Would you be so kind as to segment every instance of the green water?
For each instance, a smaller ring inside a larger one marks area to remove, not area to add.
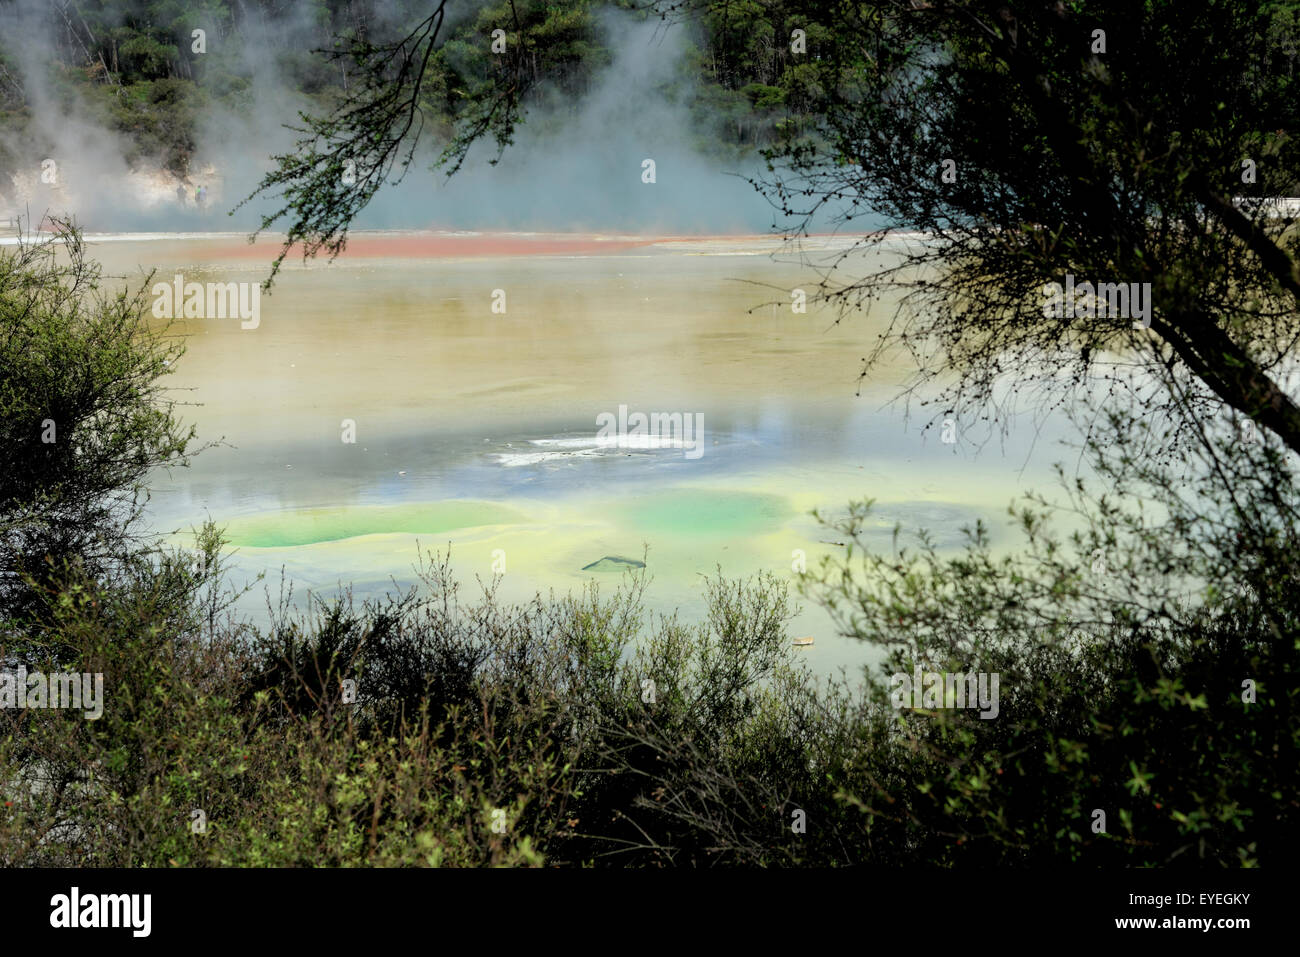
[[[486,526],[513,525],[526,521],[525,516],[513,509],[502,505],[482,502],[445,502],[410,506],[297,509],[232,519],[226,523],[226,533],[232,545],[260,548],[292,547],[339,541],[369,535],[396,533],[415,535],[429,535]]]
[[[796,513],[790,502],[781,495],[728,491],[679,489],[654,493],[642,497],[620,509],[618,514],[631,529],[647,534],[695,537],[747,536],[760,534],[780,526]]]

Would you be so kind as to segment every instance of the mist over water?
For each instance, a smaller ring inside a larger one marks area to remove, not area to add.
[[[441,226],[465,228],[615,230],[652,233],[757,233],[770,231],[775,221],[772,206],[743,177],[758,175],[761,164],[756,160],[730,166],[695,149],[687,108],[662,95],[682,54],[682,29],[610,16],[604,22],[613,40],[614,62],[574,119],[533,115],[495,168],[485,161],[496,154],[491,144],[479,143],[465,169],[449,180],[439,177],[431,194],[433,222]],[[419,202],[420,187],[393,192],[372,225],[394,225],[388,206],[409,198]],[[643,161],[654,160],[656,183],[642,183]]]
[[[758,157],[727,161],[700,139],[693,125],[679,65],[686,52],[684,28],[608,11],[598,21],[613,57],[585,97],[574,102],[544,89],[497,164],[498,149],[492,141],[476,143],[461,171],[449,178],[432,166],[439,145],[428,134],[403,180],[385,187],[353,223],[353,229],[613,230],[640,233],[759,233],[791,226],[746,179],[762,173]],[[209,57],[230,57],[236,70],[248,74],[247,107],[238,113],[216,106],[201,112],[184,205],[175,197],[176,177],[146,162],[128,163],[131,145],[59,93],[49,73],[54,51],[49,10],[43,0],[10,0],[0,4],[0,38],[15,63],[33,109],[32,147],[48,153],[19,174],[16,184],[0,181],[0,217],[71,214],[91,232],[252,231],[278,203],[264,195],[230,215],[273,166],[272,155],[293,152],[298,112],[320,110],[293,89],[276,64],[286,51],[305,52],[321,43],[306,3],[284,21],[265,22],[251,6],[237,33],[225,39],[208,29]],[[57,162],[58,185],[42,183],[40,161]],[[193,188],[201,183],[209,189],[208,209],[194,207]],[[474,5],[454,5],[449,24],[471,13]],[[655,162],[655,183],[642,182],[644,160]],[[829,227],[829,216],[812,222],[813,229]]]

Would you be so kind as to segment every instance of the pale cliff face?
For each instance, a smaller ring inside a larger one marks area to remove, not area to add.
[[[23,221],[72,217],[84,228],[94,231],[112,231],[119,227],[118,220],[122,214],[164,214],[185,209],[195,212],[194,190],[197,185],[207,186],[205,205],[210,210],[226,202],[224,176],[211,164],[196,166],[184,180],[167,170],[146,167],[133,170],[105,170],[84,162],[66,162],[51,156],[39,166],[22,170],[9,177],[0,177],[0,228],[5,228],[21,217]],[[185,189],[185,203],[181,203],[176,195],[178,185]],[[184,223],[178,220],[175,225],[184,229]]]

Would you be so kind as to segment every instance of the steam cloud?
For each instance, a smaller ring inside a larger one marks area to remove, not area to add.
[[[497,166],[487,163],[497,153],[492,142],[476,145],[463,169],[451,179],[430,168],[434,142],[422,143],[423,162],[417,161],[400,184],[386,187],[353,224],[353,228],[424,229],[598,230],[656,233],[767,232],[777,221],[774,209],[742,177],[758,171],[758,161],[730,169],[695,148],[687,105],[669,100],[662,92],[684,53],[683,28],[647,22],[610,10],[601,19],[614,58],[590,94],[573,109],[534,108]],[[285,50],[307,51],[321,44],[307,4],[298,4],[290,18],[264,22],[252,6],[238,33],[222,41],[216,29],[208,29],[209,55],[237,56],[238,65],[251,76],[249,109],[240,114],[217,108],[202,114],[185,207],[175,199],[177,180],[161,169],[129,169],[129,143],[58,94],[48,72],[55,53],[48,0],[0,0],[0,46],[17,71],[33,113],[33,143],[48,149],[58,168],[58,184],[41,184],[39,166],[20,171],[12,185],[0,176],[0,216],[71,212],[91,232],[252,230],[274,200],[261,197],[232,217],[225,214],[252,190],[271,165],[270,155],[290,150],[296,135],[283,127],[311,105],[296,93],[275,64]],[[203,215],[192,204],[194,185],[209,186],[209,210]],[[656,162],[656,183],[642,183],[643,160]]]

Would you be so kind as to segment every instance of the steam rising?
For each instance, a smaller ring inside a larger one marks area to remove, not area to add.
[[[464,168],[452,178],[430,168],[435,142],[422,143],[422,154],[399,185],[386,187],[353,224],[353,228],[423,229],[596,230],[656,233],[766,232],[774,225],[774,210],[742,177],[759,167],[728,168],[695,147],[687,107],[664,94],[684,52],[683,29],[609,10],[601,22],[614,60],[598,79],[592,94],[575,106],[533,108],[498,165],[490,165],[496,144],[477,144]],[[55,58],[49,0],[0,0],[0,44],[26,91],[34,122],[32,140],[15,151],[27,162],[11,182],[0,176],[0,216],[71,213],[92,232],[229,230],[251,231],[274,201],[261,197],[231,217],[226,214],[271,169],[271,154],[290,151],[296,135],[283,127],[312,105],[294,91],[275,65],[283,51],[307,51],[320,43],[306,3],[298,5],[289,19],[266,23],[251,6],[237,33],[223,40],[215,27],[208,30],[208,53],[251,75],[247,116],[216,108],[201,115],[185,205],[176,198],[178,179],[160,168],[129,167],[130,142],[99,124],[55,88],[49,65]],[[57,181],[42,184],[40,162],[47,157],[57,164]],[[205,214],[194,207],[194,186],[207,185],[210,200]],[[642,182],[643,160],[654,160],[656,183]]]

